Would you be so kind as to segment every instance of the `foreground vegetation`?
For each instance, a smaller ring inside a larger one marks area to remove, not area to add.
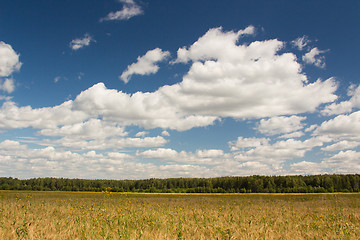
[[[155,194],[119,193],[53,192],[0,191],[0,239],[131,239],[360,239],[360,194],[351,193],[345,194],[190,194]]]
[[[359,192],[360,188],[360,174],[344,175],[335,175],[290,176],[259,176],[237,177],[203,178],[181,178],[159,179],[131,180],[97,180],[75,179],[53,178],[37,178],[22,180],[14,178],[0,178],[0,190],[26,190],[49,191],[105,191],[108,187],[114,192],[140,192],[163,193],[314,193],[337,192]]]

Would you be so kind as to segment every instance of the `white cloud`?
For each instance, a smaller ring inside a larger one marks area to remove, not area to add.
[[[159,67],[155,63],[162,61],[167,58],[170,54],[168,51],[163,51],[159,48],[155,48],[155,49],[149,51],[143,56],[137,58],[137,62],[132,64],[128,66],[126,71],[123,72],[119,78],[125,82],[125,83],[129,82],[130,79],[133,74],[143,75],[147,75],[156,73],[159,69]]]
[[[100,158],[104,156],[101,154],[97,154],[96,151],[92,151],[94,150],[90,151],[86,153],[83,154],[84,157],[89,158]]]
[[[277,138],[298,138],[304,136],[304,133],[300,131],[296,131],[298,132],[295,132],[287,134],[282,135]]]
[[[88,34],[85,34],[83,38],[78,38],[71,41],[69,45],[72,50],[77,50],[86,46],[89,46],[92,41],[96,41]]]
[[[76,176],[80,178],[97,178],[118,179],[120,175],[122,179],[174,177],[210,177],[236,175],[269,174],[273,175],[296,174],[312,174],[328,172],[345,173],[356,173],[360,168],[358,161],[359,153],[352,151],[341,152],[329,158],[324,159],[321,163],[314,163],[306,161],[291,164],[289,171],[284,169],[283,162],[288,159],[301,157],[315,146],[322,146],[322,141],[318,138],[313,138],[302,142],[293,140],[281,141],[272,144],[266,143],[254,148],[228,154],[218,149],[208,149],[198,150],[194,153],[182,151],[178,152],[169,148],[159,148],[136,153],[136,155],[115,151],[104,153],[98,153],[92,148],[81,154],[60,148],[52,147],[33,149],[16,141],[8,140],[0,142],[0,162],[4,176],[10,169],[12,173],[21,178],[54,176],[55,177],[71,177]],[[161,160],[162,164],[143,163],[143,159]]]
[[[126,153],[116,152],[110,152],[106,154],[109,156],[107,157],[114,159],[133,159],[134,157],[135,156]]]
[[[212,158],[223,157],[224,155],[224,154],[223,150],[215,149],[208,149],[204,150],[197,150],[196,152],[196,156],[200,157],[201,158]]]
[[[77,111],[72,109],[72,101],[67,101],[60,105],[53,107],[49,107],[34,109],[29,106],[21,107],[16,106],[14,102],[8,101],[3,104],[0,109],[0,129],[6,129],[23,128],[32,127],[38,129],[56,128],[59,125],[66,125],[78,123],[85,120],[90,117],[84,112]]]
[[[309,127],[305,129],[305,132],[310,132],[317,128],[319,126],[316,124],[314,124]]]
[[[305,121],[306,117],[292,116],[288,117],[282,116],[279,117],[273,117],[269,119],[265,120],[266,119],[261,119],[259,124],[256,129],[263,134],[268,135],[274,135],[293,132],[301,129],[305,126],[300,122]]]
[[[140,132],[139,132],[134,136],[139,137],[143,137],[147,135],[148,134],[150,133],[147,131],[142,131]]]
[[[359,158],[360,160],[360,152],[358,152],[351,150],[347,150],[346,152],[342,151],[335,155],[329,158],[325,159],[321,162],[321,165],[325,168],[329,169],[329,172],[346,174],[355,173],[359,173],[360,169]]]
[[[310,41],[307,36],[303,36],[301,37],[300,37],[296,39],[291,42],[293,46],[297,47],[301,52],[310,42]]]
[[[355,148],[360,145],[360,142],[352,141],[343,140],[343,141],[338,142],[334,144],[327,146],[323,148],[321,148],[321,150],[326,151],[336,151],[350,149]]]
[[[242,162],[234,161],[228,161],[230,162],[223,163],[211,169],[216,174],[222,173],[221,174],[220,176],[239,176],[260,175],[273,175],[281,173],[281,170],[276,170],[271,166],[267,164],[255,161]]]
[[[39,133],[44,136],[69,136],[76,137],[82,139],[103,139],[108,137],[119,136],[125,136],[128,134],[124,130],[124,128],[117,125],[117,124],[110,122],[106,122],[99,119],[90,119],[87,121],[68,125],[64,125],[60,127],[53,128],[47,129],[42,129]]]
[[[14,80],[10,78],[6,78],[3,82],[0,78],[0,90],[2,90],[8,93],[12,93],[15,89],[15,85]]]
[[[171,160],[176,160],[178,157],[178,152],[172,149],[164,148],[159,148],[155,150],[147,150],[138,154],[138,156],[140,156],[146,158],[156,159]]]
[[[322,165],[316,162],[302,161],[300,162],[294,163],[290,165],[290,171],[288,171],[292,174],[296,174],[300,175],[300,174],[304,175],[315,174],[324,174],[324,170],[325,170]]]
[[[272,144],[263,140],[259,139],[259,141],[263,141],[259,144],[250,149],[244,149],[241,151],[236,153],[235,159],[246,162],[261,162],[271,164],[275,166],[280,164],[284,161],[303,157],[305,153],[311,150],[315,147],[323,145],[323,140],[319,138],[313,138],[303,141],[290,139],[283,141],[279,141]]]
[[[236,44],[239,38],[244,35],[249,35],[254,34],[255,30],[254,26],[250,26],[245,29],[234,32],[233,31],[227,32],[223,32],[221,27],[217,28],[210,29],[206,34],[198,39],[193,45],[188,48],[184,47],[178,49],[177,54],[177,58],[174,63],[181,62],[185,63],[190,60],[195,61],[199,60],[218,59],[225,59],[232,60],[228,57],[232,57],[241,51]],[[240,57],[245,54],[241,54]]]
[[[263,145],[267,145],[270,140],[269,138],[251,138],[237,137],[239,138],[235,141],[237,142],[229,142],[229,146],[231,146],[231,150],[234,151],[236,151],[240,149],[251,148],[258,147]]]
[[[0,150],[9,150],[20,149],[24,149],[25,147],[25,146],[20,144],[19,142],[11,140],[4,140],[4,141],[0,143]]]
[[[164,136],[170,136],[169,132],[165,130],[163,131],[162,131],[161,135]]]
[[[8,96],[0,95],[0,100],[10,101],[13,97],[12,96]]]
[[[5,77],[10,76],[13,72],[18,71],[19,71],[22,64],[19,60],[19,54],[18,54],[13,50],[12,46],[1,41],[0,42],[0,77]]]
[[[358,111],[347,115],[339,115],[334,118],[324,122],[318,127],[314,131],[313,135],[323,135],[328,136],[334,139],[347,140],[351,141],[352,140],[360,140],[360,111]]]
[[[93,116],[103,116],[103,119],[111,121],[115,121],[123,125],[138,125],[149,129],[158,127],[182,130],[187,130],[199,126],[206,126],[213,123],[217,118],[212,116],[192,115],[188,115],[181,112],[168,96],[159,91],[151,93],[146,93],[138,92],[132,95],[105,88],[104,83],[99,83],[78,95],[75,100],[73,106],[73,110],[85,112]]]
[[[119,1],[123,3],[123,8],[120,10],[115,12],[111,12],[105,17],[99,20],[102,22],[103,21],[124,20],[127,20],[135,16],[143,14],[143,11],[141,7],[132,0],[121,0]]]
[[[257,41],[247,45],[236,45],[239,35],[235,32],[223,32],[220,28],[211,29],[202,37],[190,47],[179,49],[177,62],[184,62],[193,61],[191,68],[176,89],[175,86],[160,89],[168,91],[168,95],[178,96],[177,101],[181,100],[183,106],[188,112],[238,118],[254,118],[293,114],[304,112],[313,112],[321,102],[331,102],[337,98],[332,92],[337,88],[334,79],[330,79],[323,82],[319,80],[314,83],[307,84],[306,76],[301,73],[301,66],[296,61],[296,56],[290,53],[276,54],[283,47],[283,43],[277,40]]]
[[[120,127],[134,125],[148,129],[156,128],[171,129],[182,131],[197,127],[207,126],[222,118],[229,117],[237,119],[262,118],[283,115],[290,115],[315,111],[320,104],[334,101],[337,97],[334,93],[337,88],[335,81],[331,78],[325,81],[318,80],[313,83],[308,83],[305,75],[301,71],[301,65],[297,62],[294,53],[278,53],[284,44],[278,40],[256,41],[249,44],[237,45],[240,35],[254,32],[253,26],[237,32],[224,32],[219,28],[211,29],[202,37],[185,51],[180,59],[193,62],[190,69],[181,82],[171,85],[166,85],[153,92],[140,92],[129,94],[112,89],[107,89],[103,83],[99,83],[82,92],[72,101],[68,101],[58,106],[34,109],[29,106],[25,107],[17,107],[15,103],[9,102],[4,103],[0,110],[0,128],[21,128],[30,127],[42,129],[49,129],[56,128],[60,125],[70,125],[84,122],[92,118],[98,118],[110,122],[117,122]],[[158,53],[163,53],[159,48]],[[140,73],[137,69],[134,73]]]
[[[322,51],[315,47],[316,48],[313,48],[307,53],[302,57],[302,59],[305,63],[309,64],[313,64],[318,67],[320,68],[324,68],[325,66],[325,56],[319,56],[327,51]]]
[[[168,141],[161,136],[153,137],[137,138],[117,137],[113,137],[104,139],[98,138],[92,140],[88,140],[74,137],[65,137],[58,140],[53,140],[48,143],[58,145],[60,146],[73,149],[92,150],[120,149],[129,148],[141,148],[160,147],[166,144]]]
[[[343,101],[339,103],[334,103],[325,107],[325,108],[321,113],[324,115],[330,115],[346,113],[352,112],[353,108],[359,108],[360,106],[360,85],[356,87],[355,85],[351,85],[348,90],[348,95],[352,97],[347,101]]]
[[[226,162],[233,161],[230,154],[224,154],[223,150],[215,149],[211,149],[197,150],[196,153],[188,152],[184,151],[178,152],[172,149],[166,148],[160,148],[153,150],[147,150],[142,152],[138,152],[137,155],[139,157],[151,159],[155,159],[165,161],[171,161],[179,163],[187,164],[202,165],[210,165],[210,166],[222,164]]]

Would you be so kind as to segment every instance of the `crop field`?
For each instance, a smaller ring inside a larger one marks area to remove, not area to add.
[[[0,239],[133,239],[360,239],[360,194],[190,194],[145,194],[123,193],[46,192],[0,191]]]

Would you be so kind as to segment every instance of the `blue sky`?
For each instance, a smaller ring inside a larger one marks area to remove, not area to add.
[[[129,179],[180,177],[196,177],[345,173],[360,173],[360,125],[359,48],[360,3],[356,1],[259,1],[169,1],[153,0],[30,1],[6,0],[0,3],[0,161],[0,175],[22,178],[45,177]]]

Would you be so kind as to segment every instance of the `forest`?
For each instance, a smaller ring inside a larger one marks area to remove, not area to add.
[[[257,175],[242,177],[227,177],[205,178],[179,178],[157,179],[156,178],[139,180],[103,180],[55,178],[42,178],[20,179],[9,177],[0,177],[0,190],[24,190],[47,191],[62,191],[117,192],[138,192],[161,193],[315,193],[338,192],[359,192],[360,188],[360,174],[355,174],[347,175],[333,174],[332,175],[286,176],[261,176]]]

